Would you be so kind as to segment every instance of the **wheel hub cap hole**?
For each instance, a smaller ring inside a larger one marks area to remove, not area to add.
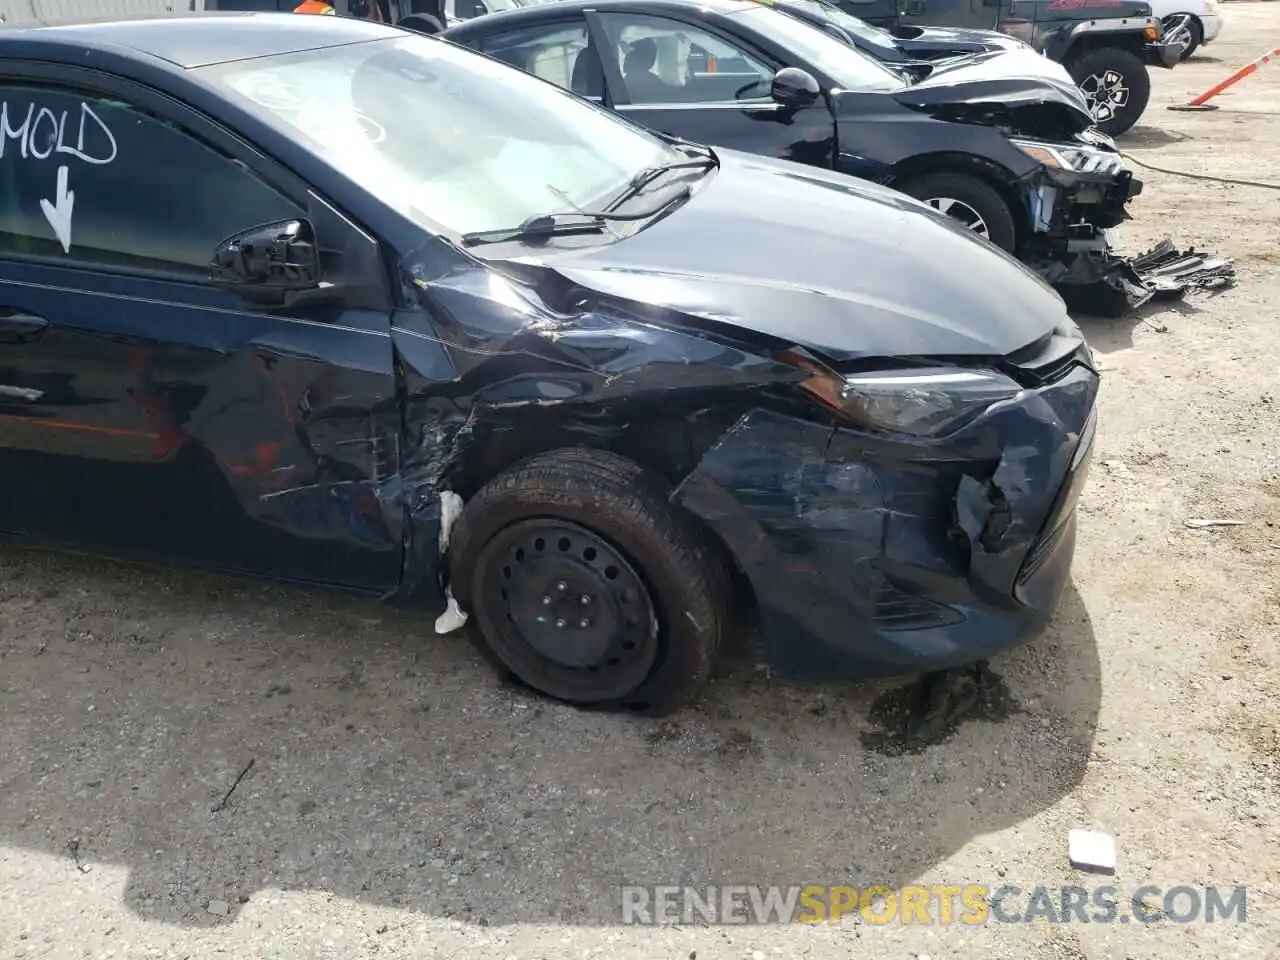
[[[590,532],[567,524],[531,520],[540,530],[538,535],[513,536],[508,540],[498,588],[488,595],[505,608],[503,619],[515,637],[558,668],[591,673],[634,668],[635,658],[648,656],[651,626],[655,621],[647,591],[634,569],[612,546]]]

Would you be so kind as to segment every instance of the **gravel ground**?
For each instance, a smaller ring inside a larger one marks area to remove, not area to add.
[[[578,713],[499,686],[461,638],[436,639],[413,617],[353,599],[180,572],[145,571],[3,547],[0,566],[0,957],[272,957],[643,958],[927,957],[1059,958],[1279,957],[1280,739],[1274,705],[1280,661],[1280,335],[1274,304],[1280,289],[1280,199],[1275,192],[1151,173],[1121,239],[1136,250],[1165,235],[1239,258],[1239,288],[1123,321],[1086,323],[1105,370],[1098,459],[1084,503],[1074,586],[1045,639],[991,664],[1011,698],[961,725],[951,738],[918,754],[891,756],[865,747],[881,686],[794,688],[745,669],[718,681],[706,703],[664,722]],[[1113,832],[1121,850],[1114,884],[1125,896],[1140,885],[1248,885],[1248,923],[1062,924],[622,927],[617,914],[618,883],[1010,883],[1025,888],[1094,882],[1067,866],[1066,832],[1077,825]],[[1200,115],[1164,110],[1280,42],[1280,3],[1230,3],[1225,36],[1175,72],[1156,72],[1153,107],[1124,145],[1143,161],[1205,174],[1280,180],[1280,68],[1265,68]],[[1243,520],[1235,527],[1188,529],[1189,518]],[[218,804],[251,759],[253,765],[225,805]]]

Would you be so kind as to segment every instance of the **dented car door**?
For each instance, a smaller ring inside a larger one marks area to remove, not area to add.
[[[6,531],[290,579],[389,590],[398,585],[402,556],[401,524],[383,489],[396,472],[398,427],[389,326],[390,307],[375,242],[286,172],[194,112],[121,81],[85,78],[77,93],[15,66],[0,76],[4,147],[0,161],[0,371],[0,460],[8,477],[0,524]],[[296,261],[285,274],[256,255],[276,243]]]

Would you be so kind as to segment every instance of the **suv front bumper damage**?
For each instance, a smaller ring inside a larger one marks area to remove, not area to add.
[[[1067,171],[1045,167],[1025,188],[1030,220],[1024,260],[1060,293],[1072,311],[1099,316],[1121,316],[1154,299],[1180,299],[1190,288],[1217,289],[1233,285],[1236,277],[1231,261],[1190,250],[1179,252],[1169,240],[1135,258],[1120,257],[1111,248],[1107,231],[1130,218],[1125,206],[1143,191],[1143,183],[1126,169],[1112,173]]]

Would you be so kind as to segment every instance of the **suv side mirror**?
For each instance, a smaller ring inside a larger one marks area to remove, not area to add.
[[[818,100],[821,95],[821,88],[813,75],[806,71],[795,67],[786,67],[776,72],[771,85],[771,96],[775,102],[785,107],[798,108],[810,106]]]
[[[210,278],[219,285],[251,295],[259,294],[282,299],[286,293],[316,289],[320,282],[319,259],[312,226],[308,220],[286,220],[260,225],[224,240],[217,246],[210,267]]]

